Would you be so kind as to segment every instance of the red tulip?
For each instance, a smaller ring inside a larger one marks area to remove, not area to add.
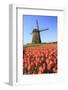
[[[43,70],[46,70],[46,65],[47,64],[43,63]]]
[[[39,66],[39,70],[42,74],[43,71],[43,67],[41,66]]]
[[[32,61],[31,63],[31,67],[34,67],[34,63]]]

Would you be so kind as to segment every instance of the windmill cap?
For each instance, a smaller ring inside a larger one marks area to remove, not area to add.
[[[39,30],[37,29],[33,29],[33,32],[39,32]]]

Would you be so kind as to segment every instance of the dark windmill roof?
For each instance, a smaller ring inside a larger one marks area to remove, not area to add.
[[[37,29],[33,29],[33,32],[39,32],[39,30]]]

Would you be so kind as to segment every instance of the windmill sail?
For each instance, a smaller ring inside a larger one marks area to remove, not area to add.
[[[49,28],[40,30],[40,32],[45,31],[49,30],[47,29]]]
[[[37,29],[39,30],[39,27],[38,20],[36,20]]]

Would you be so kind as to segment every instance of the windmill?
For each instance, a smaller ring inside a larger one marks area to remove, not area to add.
[[[38,21],[39,20],[36,20],[37,28],[33,29],[32,33],[30,34],[33,34],[32,41],[32,43],[37,44],[37,43],[41,43],[40,31],[41,32],[48,30],[48,28],[40,30],[39,28]]]

